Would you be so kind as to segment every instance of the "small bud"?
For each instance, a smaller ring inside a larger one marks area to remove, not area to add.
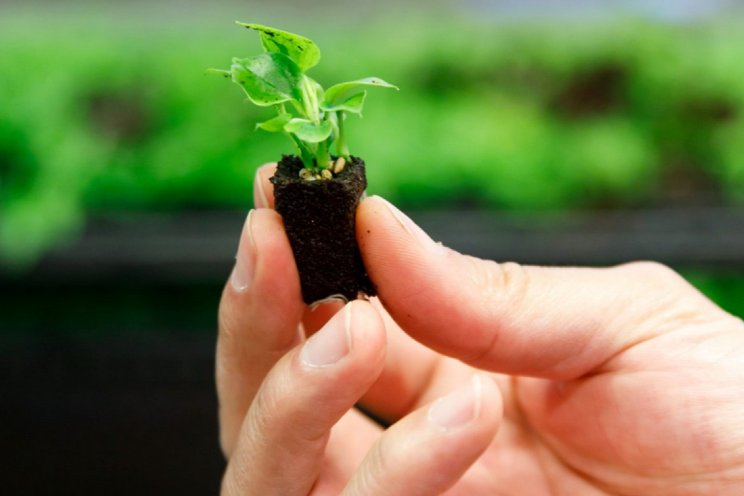
[[[315,180],[315,178],[310,170],[306,168],[302,168],[299,172],[299,177],[304,180],[309,181]]]
[[[321,176],[322,178],[328,180],[333,178],[331,171],[328,169],[323,169],[321,173]]]

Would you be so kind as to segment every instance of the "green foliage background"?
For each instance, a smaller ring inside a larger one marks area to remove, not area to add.
[[[371,94],[363,119],[350,119],[348,128],[350,151],[368,161],[370,190],[407,207],[482,206],[503,209],[605,208],[667,205],[702,197],[719,205],[744,203],[744,40],[739,26],[726,21],[692,26],[617,20],[598,24],[501,24],[449,18],[445,31],[441,23],[405,20],[349,25],[316,22],[285,27],[315,39],[323,53],[323,62],[310,73],[323,84],[376,74],[402,88],[400,92]],[[204,75],[204,68],[221,66],[232,56],[247,56],[258,43],[254,36],[232,25],[186,19],[136,24],[69,17],[41,30],[36,16],[4,15],[0,25],[0,257],[17,265],[30,264],[51,247],[73,238],[89,216],[98,211],[161,210],[247,207],[251,202],[251,178],[256,167],[294,150],[282,137],[252,132],[253,124],[271,113],[241,102],[240,90],[221,79]]]

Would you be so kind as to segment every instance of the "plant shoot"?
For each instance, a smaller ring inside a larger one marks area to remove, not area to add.
[[[219,74],[231,79],[243,89],[251,102],[259,106],[273,106],[277,113],[275,117],[257,124],[256,128],[269,132],[282,133],[288,136],[294,143],[305,168],[319,176],[327,177],[321,173],[327,169],[334,169],[331,157],[332,152],[348,161],[350,156],[346,141],[345,122],[348,114],[361,114],[369,87],[398,88],[375,76],[337,84],[325,89],[306,73],[320,61],[320,50],[314,42],[305,37],[262,25],[238,22],[237,25],[259,32],[264,53],[246,58],[234,58],[229,70],[209,69],[210,73]]]

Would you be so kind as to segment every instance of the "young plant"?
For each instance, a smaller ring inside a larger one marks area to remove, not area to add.
[[[265,53],[246,58],[234,58],[229,70],[210,69],[210,73],[220,74],[231,79],[243,89],[251,102],[259,106],[274,106],[277,113],[275,117],[257,124],[256,128],[266,131],[285,134],[294,142],[304,166],[311,174],[305,174],[309,178],[331,177],[323,170],[332,169],[331,151],[348,162],[350,158],[345,131],[345,121],[348,114],[361,114],[367,94],[367,89],[372,87],[397,88],[381,79],[372,77],[336,84],[325,90],[319,83],[307,75],[307,71],[319,63],[321,51],[314,42],[306,37],[258,24],[238,22],[239,26],[258,31]]]
[[[330,298],[349,300],[365,295],[373,296],[376,292],[364,266],[355,237],[355,211],[366,188],[365,162],[359,157],[350,155],[346,141],[345,122],[348,114],[360,114],[370,87],[397,88],[381,79],[372,77],[336,84],[326,90],[306,73],[320,61],[320,52],[316,44],[305,37],[257,24],[237,23],[259,33],[265,53],[243,59],[235,58],[229,70],[210,70],[231,79],[243,89],[251,102],[257,105],[275,107],[277,116],[256,125],[258,129],[286,134],[297,147],[298,155],[283,155],[271,180],[274,188],[274,207],[281,216],[299,273],[302,295],[305,302],[312,305]]]

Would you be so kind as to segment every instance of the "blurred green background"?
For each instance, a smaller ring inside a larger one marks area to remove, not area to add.
[[[367,159],[371,192],[385,196],[405,208],[473,207],[505,210],[634,208],[706,204],[735,206],[744,203],[744,71],[740,21],[720,14],[672,21],[631,11],[621,15],[585,15],[580,2],[573,15],[555,19],[508,11],[509,1],[488,8],[475,2],[455,11],[434,2],[423,16],[413,8],[367,7],[366,22],[354,21],[360,10],[347,4],[318,3],[305,21],[291,2],[271,7],[231,3],[218,10],[197,4],[76,4],[8,5],[0,18],[0,243],[0,260],[17,271],[31,267],[50,249],[75,240],[88,219],[100,213],[245,208],[251,203],[251,180],[255,167],[293,149],[284,138],[253,132],[251,126],[268,112],[244,103],[239,89],[203,72],[206,67],[226,67],[231,56],[252,54],[259,46],[255,36],[232,25],[233,18],[262,20],[304,33],[320,43],[324,59],[313,75],[325,84],[375,73],[403,88],[399,94],[372,93],[364,118],[350,124],[351,151]]]
[[[541,213],[680,211],[696,210],[738,212],[744,207],[744,24],[734,2],[630,2],[622,13],[610,2],[524,2],[492,1],[406,3],[300,2],[104,2],[0,3],[0,282],[5,279],[0,329],[13,334],[74,335],[147,334],[150,329],[167,330],[166,342],[178,342],[191,332],[210,339],[223,272],[208,281],[149,281],[147,288],[121,274],[76,285],[77,265],[49,285],[44,261],[54,253],[74,253],[99,219],[175,218],[188,229],[189,215],[207,212],[242,212],[251,206],[252,177],[256,167],[293,151],[288,139],[253,131],[253,124],[268,113],[245,103],[238,87],[203,73],[207,67],[227,67],[232,56],[248,56],[260,49],[256,36],[231,24],[236,19],[274,25],[306,35],[319,43],[324,59],[311,74],[324,85],[374,74],[401,87],[401,91],[370,93],[364,116],[348,125],[351,152],[366,159],[371,193],[383,195],[408,211],[485,211],[509,214],[529,213],[539,229]],[[744,256],[716,264],[676,266],[703,291],[732,313],[744,315]],[[24,347],[32,363],[47,363],[36,347]],[[240,220],[222,234],[237,242]],[[227,272],[232,253],[223,256]]]

